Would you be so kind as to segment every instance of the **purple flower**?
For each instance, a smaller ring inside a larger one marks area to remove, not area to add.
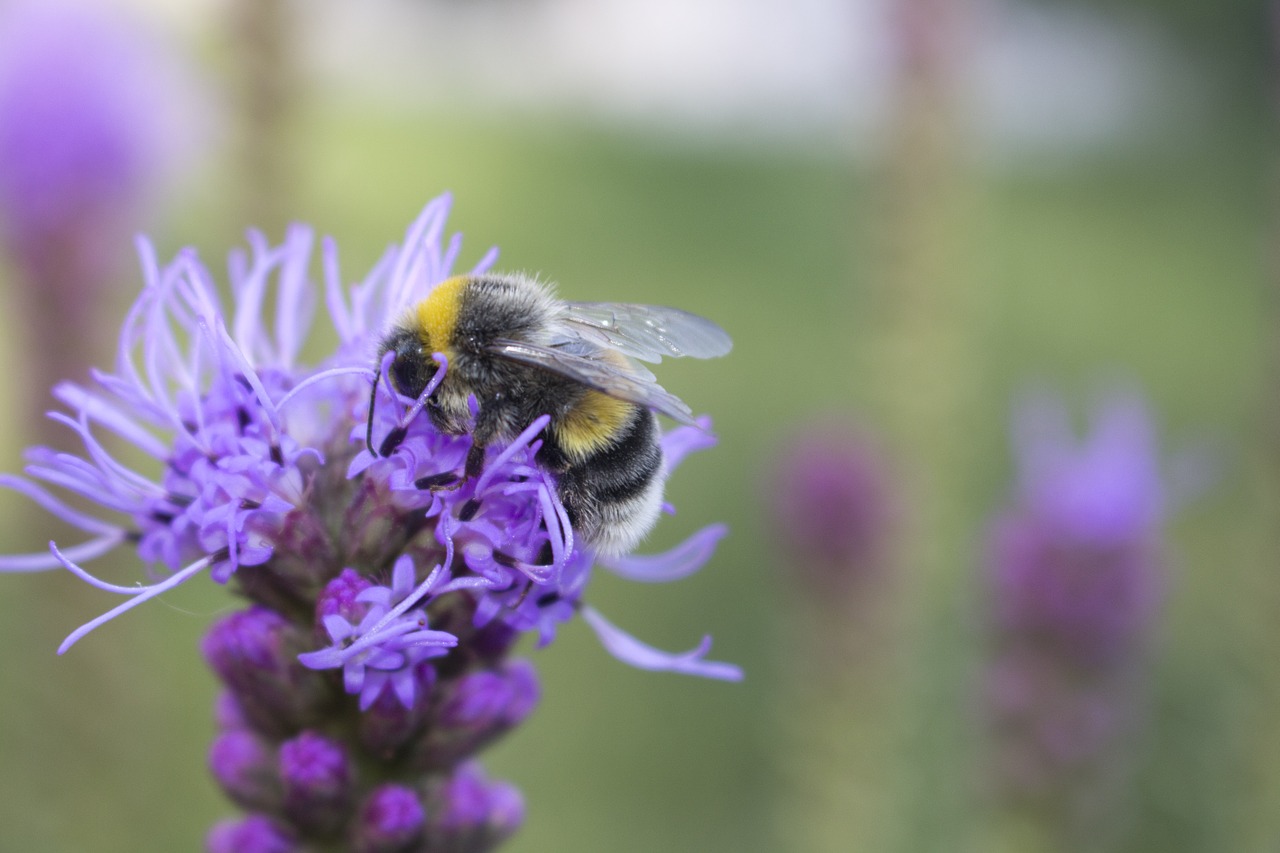
[[[21,286],[12,289],[23,320],[16,327],[39,357],[31,360],[39,395],[36,413],[45,408],[47,388],[70,371],[76,371],[108,341],[93,332],[103,328],[101,294],[117,277],[128,258],[128,240],[159,188],[188,154],[198,135],[190,126],[200,110],[194,87],[182,84],[185,69],[120,10],[72,0],[20,0],[0,7],[0,251],[8,255]]]
[[[987,675],[987,709],[996,732],[997,770],[1002,789],[1021,798],[1043,798],[1061,810],[1071,810],[1084,789],[1115,770],[1138,715],[1137,687],[1163,588],[1162,529],[1167,498],[1161,479],[1154,427],[1146,407],[1137,396],[1112,397],[1095,411],[1089,436],[1081,442],[1072,438],[1069,417],[1059,402],[1046,398],[1033,400],[1018,410],[1014,429],[1017,476],[1016,503],[991,523],[987,555],[994,654]]]
[[[615,656],[638,667],[737,680],[738,667],[705,659],[710,641],[680,655],[659,651],[630,638],[582,601],[595,563],[641,583],[674,580],[694,572],[710,557],[725,528],[711,525],[665,555],[600,558],[576,540],[552,476],[535,463],[547,417],[540,417],[509,445],[489,447],[483,473],[450,490],[432,490],[438,477],[463,467],[471,439],[438,433],[422,413],[430,388],[417,400],[402,398],[387,380],[368,398],[376,370],[368,358],[387,324],[449,275],[460,249],[459,238],[443,239],[448,197],[433,201],[361,284],[345,287],[332,241],[323,245],[324,288],[317,289],[308,277],[313,239],[308,228],[293,226],[280,247],[250,233],[250,250],[230,259],[232,310],[224,311],[211,275],[189,249],[162,267],[145,241],[140,244],[145,284],[122,329],[114,371],[93,373],[90,386],[63,382],[54,393],[68,410],[51,415],[84,445],[82,455],[33,448],[24,477],[2,476],[0,484],[22,493],[85,534],[80,543],[41,554],[0,557],[0,571],[64,569],[124,602],[69,634],[60,652],[116,616],[205,572],[253,602],[212,626],[203,645],[206,659],[227,689],[217,708],[220,735],[209,760],[227,792],[256,816],[215,831],[209,846],[250,835],[304,846],[343,837],[380,850],[373,791],[417,773],[424,788],[426,832],[471,799],[445,794],[451,784],[488,792],[479,816],[448,841],[459,852],[484,850],[516,829],[522,814],[518,793],[455,768],[531,713],[539,692],[532,666],[509,658],[517,633],[532,630],[543,646],[579,612]],[[133,546],[155,575],[149,584],[128,587],[99,580],[80,565],[122,546]],[[338,346],[319,366],[299,359],[318,305],[333,326]],[[705,422],[672,430],[663,440],[669,468],[690,452],[713,444]],[[383,452],[371,454],[364,443],[368,417]],[[100,438],[105,431],[128,449],[119,456]],[[429,796],[444,797],[454,811],[433,811]],[[263,769],[264,756],[280,759],[274,775]]]
[[[396,561],[391,587],[371,586],[356,595],[354,600],[371,604],[356,626],[340,614],[324,615],[323,623],[333,644],[328,648],[298,656],[303,665],[316,669],[342,668],[346,692],[360,695],[360,710],[367,710],[388,687],[405,708],[412,708],[416,699],[419,665],[426,660],[442,656],[459,643],[454,634],[427,629],[428,616],[422,608],[412,606],[428,596],[439,596],[453,589],[479,586],[473,583],[440,584],[444,567],[438,566],[420,586],[416,585],[413,560],[405,554]]]
[[[540,698],[540,690],[535,671],[526,660],[507,661],[499,668],[479,669],[452,681],[447,692],[432,707],[429,733],[418,742],[410,758],[413,765],[424,768],[446,768],[451,767],[520,724],[533,712]]]
[[[203,645],[204,657],[229,691],[239,715],[260,730],[281,735],[317,719],[328,693],[328,686],[318,675],[300,664],[297,654],[308,645],[309,635],[276,611],[257,605],[232,614],[218,621],[207,633]]]
[[[1086,668],[1118,666],[1138,650],[1160,597],[1163,577],[1160,552],[1165,496],[1160,477],[1155,432],[1146,409],[1138,397],[1113,398],[1096,411],[1089,440],[1077,444],[1071,437],[1068,414],[1048,399],[1033,400],[1019,410],[1015,428],[1018,477],[1018,504],[993,522],[989,542],[989,562],[997,595],[994,616],[1001,633],[1034,637]]]
[[[49,249],[48,241],[85,225],[87,220],[128,219],[155,188],[154,183],[176,154],[177,132],[167,102],[174,65],[145,34],[122,16],[114,16],[91,4],[59,0],[23,1],[8,6],[0,23],[0,164],[0,219],[15,245],[34,242]]]
[[[863,578],[881,570],[895,517],[895,502],[885,459],[873,440],[860,430],[843,423],[833,422],[806,427],[790,437],[776,464],[771,513],[784,549],[797,571],[818,596],[845,595]]]

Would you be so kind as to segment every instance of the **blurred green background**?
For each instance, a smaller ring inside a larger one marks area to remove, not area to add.
[[[534,719],[486,754],[486,767],[524,790],[529,818],[510,851],[1050,850],[984,796],[978,674],[983,656],[982,525],[1009,497],[1008,417],[1013,396],[1035,382],[1061,390],[1077,412],[1113,380],[1140,386],[1154,406],[1167,447],[1211,446],[1214,484],[1169,524],[1168,595],[1145,690],[1148,711],[1117,849],[1141,851],[1268,851],[1280,845],[1280,690],[1275,547],[1274,312],[1274,167],[1265,4],[1039,3],[986,7],[956,26],[970,34],[1032,8],[1082,16],[1124,43],[1134,21],[1169,52],[1192,92],[1150,123],[1129,123],[1078,145],[1042,146],[989,136],[981,110],[945,87],[920,102],[886,78],[874,132],[861,133],[839,119],[779,138],[752,126],[695,127],[566,107],[446,95],[422,101],[325,83],[314,54],[298,48],[283,60],[292,76],[268,201],[245,191],[244,162],[229,131],[175,200],[145,224],[165,255],[192,244],[215,271],[251,215],[276,239],[289,218],[337,238],[346,280],[357,280],[430,198],[448,189],[456,196],[451,226],[465,234],[463,266],[498,244],[501,268],[534,271],[559,282],[565,297],[671,303],[714,318],[735,336],[735,352],[725,361],[661,366],[663,384],[715,419],[720,447],[690,459],[669,484],[678,513],[653,534],[654,551],[717,519],[733,529],[710,565],[680,585],[640,586],[598,573],[587,598],[620,626],[665,649],[687,648],[709,631],[717,658],[742,664],[748,678],[739,686],[636,671],[611,659],[581,623],[534,656],[545,693]],[[72,628],[116,603],[57,572],[0,579],[0,851],[160,851],[197,849],[210,822],[234,812],[204,771],[215,686],[197,651],[203,629],[235,602],[204,579],[114,622],[59,659],[53,649]],[[894,455],[912,524],[890,627],[869,636],[858,694],[875,697],[830,715],[862,749],[849,767],[808,771],[789,752],[814,694],[812,649],[827,644],[768,522],[774,458],[796,426],[834,411],[878,430]],[[221,95],[219,119],[234,127],[245,44],[229,35],[230,1],[189,20],[161,2],[132,8],[176,32]],[[0,470],[20,471],[22,446],[37,440],[20,377],[37,352],[22,339],[18,313],[1,311]],[[0,551],[33,552],[55,533],[12,493],[0,493]],[[831,771],[846,775],[859,826],[822,835],[822,805],[800,792]],[[137,278],[127,279],[101,314],[102,362]],[[300,41],[336,4],[284,6]],[[539,4],[477,3],[494,23]],[[915,138],[911,109],[949,118]],[[422,50],[449,44],[450,30],[423,30]],[[687,23],[675,6],[656,7],[676,30]],[[822,4],[835,27],[850,23],[839,4]],[[913,4],[941,22],[951,3]],[[379,2],[349,16],[388,14],[397,4]],[[454,83],[405,79],[405,92]],[[703,15],[731,15],[731,4],[709,4]],[[884,145],[899,132],[921,144]],[[899,301],[898,285],[922,297]]]

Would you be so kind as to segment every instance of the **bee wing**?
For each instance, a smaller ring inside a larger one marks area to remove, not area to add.
[[[601,302],[567,302],[557,330],[561,341],[578,340],[613,349],[634,358],[650,362],[659,362],[664,357],[712,358],[727,354],[732,349],[732,342],[728,334],[714,322],[700,316],[674,308],[650,305]]]
[[[641,366],[606,358],[608,351],[572,344],[550,347],[516,341],[500,340],[488,349],[495,355],[562,375],[610,396],[652,409],[684,424],[696,425],[692,411],[684,402],[658,385],[653,375]]]

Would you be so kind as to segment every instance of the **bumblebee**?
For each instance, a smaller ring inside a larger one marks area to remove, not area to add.
[[[547,285],[527,276],[487,274],[446,279],[401,317],[384,336],[378,354],[378,376],[388,353],[394,354],[386,373],[395,390],[409,398],[420,398],[439,368],[432,355],[440,352],[447,360],[445,374],[424,407],[435,427],[448,434],[471,434],[472,444],[462,472],[427,479],[429,488],[455,488],[482,473],[487,445],[510,441],[539,416],[551,417],[535,461],[556,477],[559,497],[579,538],[600,554],[620,554],[633,548],[655,523],[661,510],[665,473],[656,412],[688,425],[695,423],[689,406],[657,384],[655,376],[637,361],[658,362],[664,357],[711,358],[730,352],[731,338],[711,320],[673,308],[632,304],[561,301]],[[389,435],[375,451],[371,429],[378,382],[374,379],[366,441],[371,454],[389,453],[402,436]],[[477,407],[474,417],[468,400],[473,396]]]

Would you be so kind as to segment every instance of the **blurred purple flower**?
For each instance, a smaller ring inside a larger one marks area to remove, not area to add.
[[[999,782],[1007,794],[1048,800],[1069,809],[1073,793],[1113,772],[1122,761],[1121,746],[1139,716],[1137,690],[1164,584],[1162,529],[1168,497],[1161,479],[1156,434],[1148,408],[1137,395],[1109,397],[1094,413],[1088,438],[1075,441],[1069,417],[1059,400],[1043,397],[1028,401],[1015,413],[1014,440],[1017,482],[1015,505],[991,522],[987,558],[995,655],[987,675],[987,705],[997,738]]]
[[[32,363],[38,375],[41,406],[49,383],[81,365],[92,352],[93,330],[101,328],[99,296],[126,261],[128,239],[162,186],[195,151],[203,101],[184,66],[119,9],[68,0],[20,0],[0,8],[0,249],[12,258],[19,285],[14,296],[24,314],[31,347],[49,346],[49,351]],[[60,330],[75,328],[80,334],[69,336]]]
[[[776,464],[771,512],[783,552],[787,553],[796,573],[812,586],[816,595],[847,593],[860,579],[881,571],[896,519],[896,501],[885,459],[875,442],[864,431],[848,424],[833,421],[808,426],[789,436]]]
[[[367,822],[381,813],[368,800],[376,786],[417,778],[428,836],[437,831],[457,853],[485,850],[517,829],[523,810],[517,793],[458,765],[530,714],[539,696],[534,669],[509,657],[517,632],[532,631],[545,646],[559,625],[580,612],[614,656],[639,667],[736,681],[739,668],[705,659],[709,640],[679,655],[660,651],[631,638],[582,602],[597,557],[575,539],[551,475],[535,463],[544,416],[508,446],[491,448],[482,474],[447,492],[423,484],[463,465],[470,438],[437,433],[417,401],[402,398],[384,381],[371,416],[384,453],[375,457],[365,447],[372,351],[387,323],[449,274],[461,246],[458,237],[443,241],[449,198],[433,201],[365,281],[349,289],[342,284],[333,243],[324,244],[324,306],[336,332],[337,350],[315,369],[299,363],[318,296],[307,275],[313,240],[309,229],[294,226],[278,248],[251,233],[251,252],[230,259],[233,311],[224,313],[210,273],[189,249],[162,268],[147,243],[140,243],[146,285],[123,324],[115,372],[94,372],[92,387],[63,382],[53,392],[71,411],[51,416],[81,439],[83,455],[33,448],[25,477],[0,476],[0,485],[18,491],[87,535],[85,542],[49,553],[0,557],[0,571],[62,569],[126,601],[70,633],[60,653],[104,622],[207,571],[218,583],[232,582],[253,604],[211,626],[204,643],[205,658],[228,690],[216,708],[221,732],[209,762],[230,797],[254,812],[250,819],[216,829],[208,844],[327,844],[339,838],[375,850],[396,831]],[[713,524],[664,555],[599,560],[624,577],[649,583],[692,574],[710,557],[725,528]],[[99,580],[79,565],[127,544],[157,568],[158,580],[140,587]],[[669,466],[713,441],[700,429],[681,426],[663,438]],[[157,473],[135,471],[98,438],[105,429]],[[279,757],[274,774],[263,767],[270,756]]]
[[[141,205],[158,189],[157,183],[181,156],[193,133],[179,125],[189,104],[171,104],[174,88],[186,73],[155,39],[126,17],[95,4],[65,0],[22,0],[7,5],[0,17],[0,184],[0,219],[6,236],[17,247],[45,244],[90,222],[103,226],[131,228]]]

